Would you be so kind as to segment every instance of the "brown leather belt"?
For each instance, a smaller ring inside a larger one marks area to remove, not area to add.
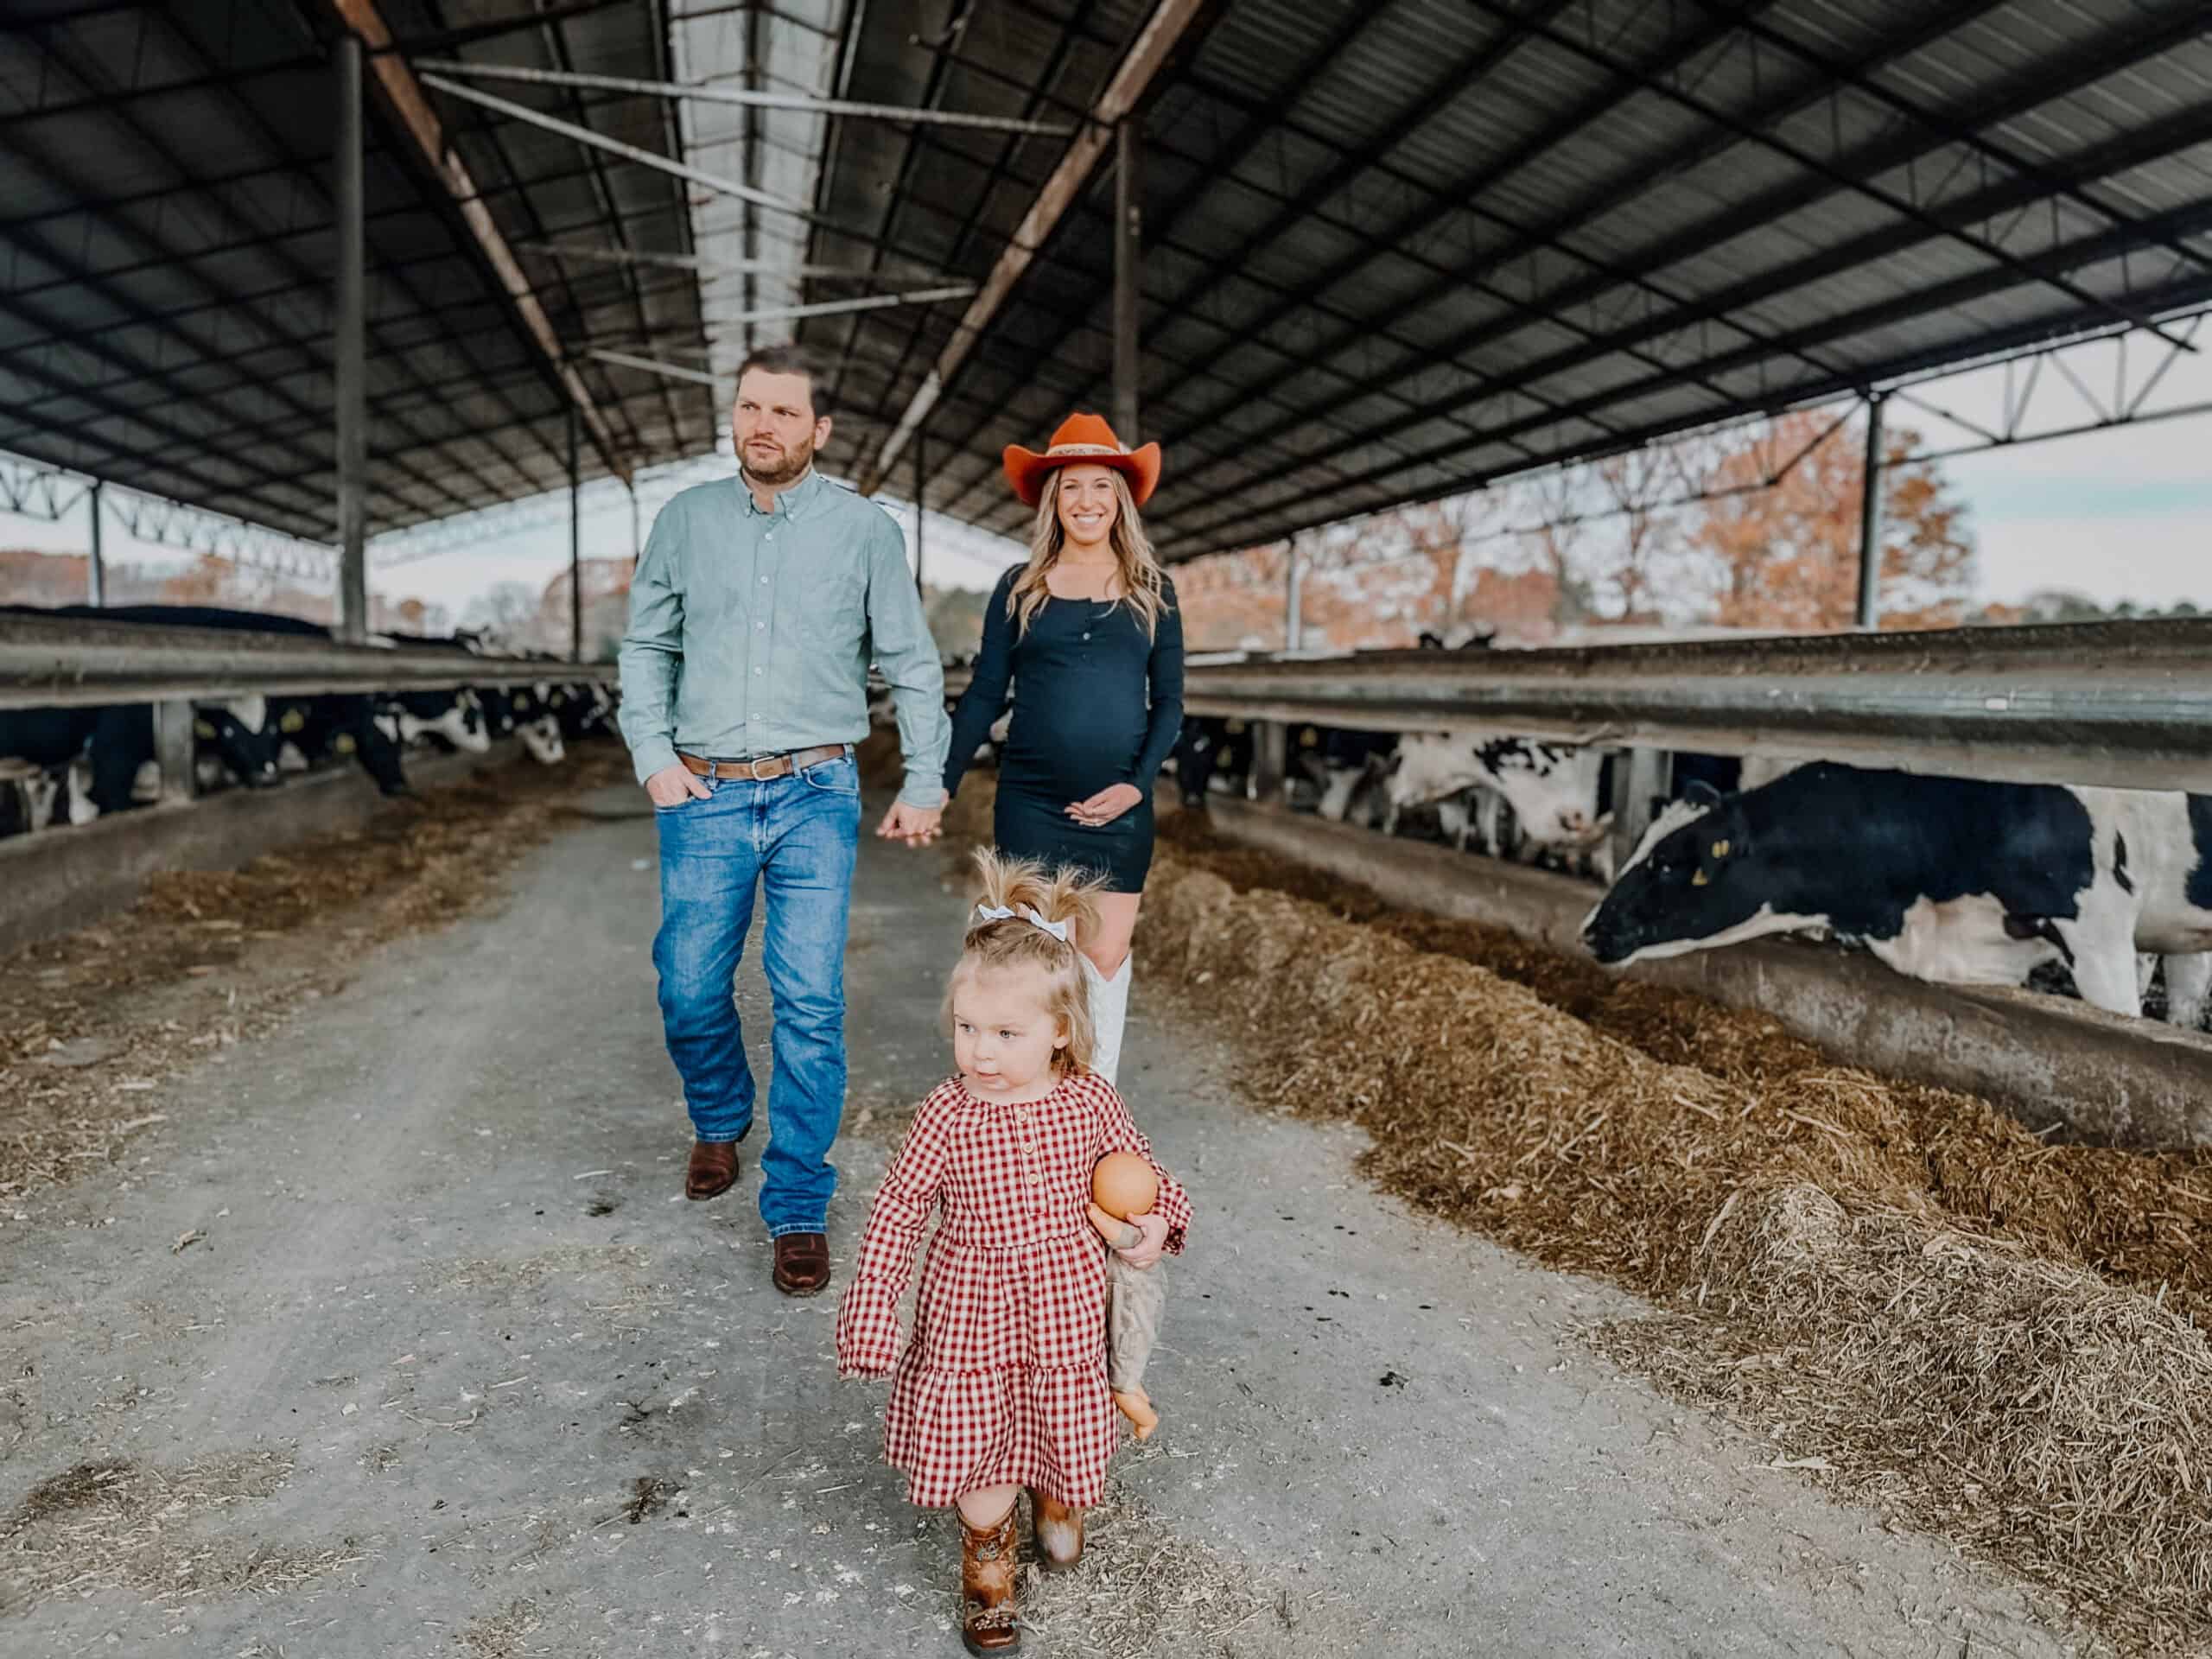
[[[746,760],[710,760],[679,752],[677,760],[691,772],[698,777],[730,780],[765,781],[785,777],[804,768],[844,757],[849,752],[849,745],[833,744]]]

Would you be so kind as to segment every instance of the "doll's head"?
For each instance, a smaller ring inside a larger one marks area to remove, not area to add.
[[[1150,1212],[1158,1198],[1159,1181],[1155,1171],[1144,1158],[1128,1152],[1114,1152],[1103,1156],[1093,1168],[1092,1200],[1107,1213],[1125,1221]]]
[[[1087,985],[1076,945],[1097,925],[1096,881],[1065,868],[1049,874],[1036,861],[1003,858],[986,849],[975,855],[983,892],[946,993],[946,1014],[960,1072],[982,1097],[1018,1092],[1048,1076],[1088,1069],[1095,1043]]]

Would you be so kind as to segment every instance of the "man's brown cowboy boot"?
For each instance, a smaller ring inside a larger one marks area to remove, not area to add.
[[[977,1531],[956,1510],[963,1531],[963,1643],[968,1652],[981,1659],[1017,1652],[1020,1638],[1014,1599],[1017,1566],[1016,1503],[1010,1503],[1004,1517],[992,1527]]]
[[[1033,1529],[1046,1570],[1058,1573],[1076,1567],[1080,1560],[1084,1542],[1084,1510],[1060,1503],[1038,1489],[1031,1488]]]
[[[696,1141],[686,1168],[685,1197],[694,1200],[709,1199],[728,1190],[738,1179],[739,1163],[736,1141],[714,1142]]]

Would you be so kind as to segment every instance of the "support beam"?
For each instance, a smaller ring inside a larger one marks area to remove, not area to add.
[[[339,245],[334,313],[334,327],[337,518],[339,529],[338,639],[347,643],[365,643],[369,631],[366,575],[365,244],[364,217],[364,97],[361,41],[350,33],[338,39],[335,55],[337,126],[334,160]]]
[[[593,359],[712,387],[719,384],[715,376],[709,372],[612,350],[594,348],[583,354]]]
[[[1297,533],[1288,538],[1287,548],[1285,648],[1287,652],[1298,651],[1302,645],[1302,571]]]
[[[577,371],[569,362],[527,276],[498,226],[474,178],[455,151],[420,81],[394,48],[394,38],[375,0],[327,0],[343,26],[359,35],[372,54],[372,70],[419,164],[442,184],[470,233],[491,266],[524,328],[543,354],[548,368],[588,427],[594,446],[609,471],[626,480],[631,474],[630,464]]]
[[[1046,181],[949,341],[873,461],[862,469],[859,480],[860,493],[872,495],[940,396],[963,367],[1024,276],[1084,190],[1112,141],[1113,128],[1133,113],[1191,27],[1207,9],[1208,0],[1160,0],[1092,111],[1094,123],[1077,136]]]
[[[926,481],[925,465],[926,429],[918,429],[913,442],[913,455],[915,531],[915,563],[914,579],[918,594],[924,591],[924,531],[925,517],[924,499]]]
[[[1869,630],[1879,627],[1879,593],[1883,523],[1882,471],[1884,454],[1884,395],[1875,391],[1866,398],[1866,431],[1860,508],[1857,626]]]
[[[569,594],[571,614],[570,661],[582,661],[582,604],[581,575],[581,493],[579,419],[577,411],[571,406],[568,420],[570,552]]]
[[[1141,157],[1142,132],[1141,120],[1133,115],[1117,124],[1115,188],[1114,341],[1114,425],[1123,444],[1134,448],[1139,443],[1140,286],[1142,262]]]
[[[500,98],[487,94],[436,74],[423,75],[421,84],[508,118],[570,138],[575,142],[756,205],[815,222],[818,216],[809,207],[718,175]]]
[[[106,602],[106,587],[104,564],[102,480],[95,477],[87,491],[90,533],[88,552],[88,602],[95,607],[104,607]]]
[[[184,699],[165,699],[154,703],[153,712],[156,760],[161,773],[160,798],[163,804],[188,803],[196,792],[194,724],[196,716],[193,702]]]
[[[1077,130],[1072,125],[1013,118],[820,98],[807,95],[635,79],[602,74],[561,72],[503,65],[427,60],[417,64],[420,69],[442,73],[759,108],[797,111],[812,114],[882,120],[904,124],[932,124],[1042,136],[1068,137]]]

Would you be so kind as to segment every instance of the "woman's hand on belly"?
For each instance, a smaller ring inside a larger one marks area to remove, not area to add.
[[[1085,799],[1070,804],[1065,810],[1065,815],[1079,823],[1096,827],[1111,823],[1135,807],[1143,798],[1142,793],[1134,784],[1116,783]]]

